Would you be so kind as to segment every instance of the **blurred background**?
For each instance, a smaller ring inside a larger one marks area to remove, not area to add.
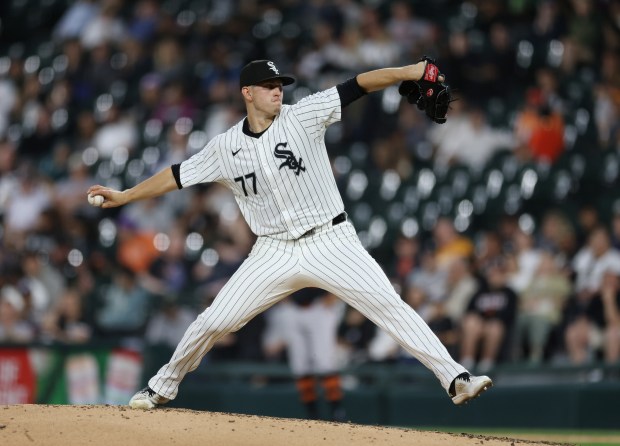
[[[422,315],[456,359],[474,371],[492,374],[498,387],[476,403],[476,412],[455,412],[433,376],[356,311],[323,296],[340,313],[334,331],[349,417],[352,421],[382,424],[619,427],[610,409],[620,395],[620,119],[620,0],[404,1],[356,0],[137,0],[4,0],[0,5],[0,402],[81,403],[124,403],[167,358],[189,324],[209,303],[251,250],[254,239],[229,192],[218,185],[201,185],[110,211],[88,206],[85,190],[94,183],[125,189],[201,150],[210,139],[245,117],[237,85],[240,68],[252,59],[270,58],[299,81],[284,91],[287,104],[370,69],[414,63],[423,55],[433,56],[457,95],[444,125],[436,125],[400,97],[396,86],[354,102],[327,132],[326,143],[345,206],[365,246],[382,266],[403,298]],[[284,319],[292,300],[273,307],[238,332],[223,338],[181,388],[178,406],[284,416],[302,416],[288,368]]]

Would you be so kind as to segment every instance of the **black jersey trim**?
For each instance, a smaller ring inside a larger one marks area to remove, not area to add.
[[[245,135],[255,138],[259,138],[268,130],[270,126],[266,128],[266,129],[259,133],[255,133],[250,130],[248,121],[246,116],[243,122],[242,130]]]
[[[337,85],[338,95],[339,93],[342,109],[354,101],[366,95],[368,93],[358,84],[357,77],[353,77]]]
[[[180,164],[173,164],[171,167],[172,173],[178,188],[178,189],[182,189],[183,187],[181,183],[180,176]]]

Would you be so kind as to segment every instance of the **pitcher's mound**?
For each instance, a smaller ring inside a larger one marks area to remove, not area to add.
[[[48,446],[100,446],[123,445],[154,446],[172,445],[249,446],[361,446],[461,445],[508,446],[519,444],[535,445],[548,443],[512,439],[418,431],[406,429],[277,418],[175,409],[159,409],[152,411],[137,411],[121,406],[59,406],[37,405],[0,406],[0,445],[23,446],[43,445]]]

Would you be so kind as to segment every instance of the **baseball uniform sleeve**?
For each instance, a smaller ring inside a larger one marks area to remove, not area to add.
[[[339,95],[336,86],[316,93],[302,99],[291,108],[294,114],[306,129],[311,130],[315,129],[324,132],[328,126],[340,120],[341,118],[341,104]]]
[[[207,144],[202,150],[180,164],[177,183],[180,187],[185,187],[201,183],[215,182],[222,179],[218,149],[218,138],[216,137]]]
[[[357,77],[353,77],[344,82],[341,83],[336,86],[338,93],[340,97],[342,109],[348,105],[358,99],[366,95],[368,93],[358,84]]]

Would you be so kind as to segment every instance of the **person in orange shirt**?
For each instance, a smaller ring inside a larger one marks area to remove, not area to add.
[[[451,221],[447,218],[440,218],[437,223],[433,231],[433,235],[436,246],[436,264],[439,269],[445,269],[450,266],[453,260],[461,258],[468,258],[474,253],[474,246],[472,242],[469,238],[459,235],[455,229]]]
[[[535,90],[531,90],[527,96],[527,101],[524,108],[517,118],[515,125],[515,132],[517,139],[520,143],[521,147],[525,149],[523,155],[527,157],[554,163],[564,151],[564,121],[562,115],[552,109],[539,91]]]

